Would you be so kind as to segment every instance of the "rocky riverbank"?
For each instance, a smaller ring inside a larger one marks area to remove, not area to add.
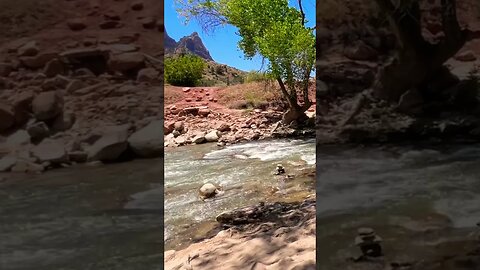
[[[92,162],[96,163],[163,156],[163,123],[162,62],[158,59],[162,57],[161,46],[163,23],[154,13],[163,11],[163,6],[155,1],[138,1],[134,3],[114,2],[114,4],[86,1],[82,3],[65,2],[61,4],[66,11],[73,10],[77,13],[74,18],[61,17],[66,14],[55,14],[60,17],[53,27],[37,30],[26,37],[5,39],[0,46],[0,172],[40,172],[50,168],[65,167],[80,163]],[[49,2],[45,2],[45,8],[52,8]]]
[[[315,199],[309,199],[299,203],[263,203],[256,206],[244,208],[221,214],[216,219],[223,228],[215,237],[191,245],[185,249],[177,251],[171,250],[165,252],[165,269],[286,269],[315,269]]]
[[[316,109],[314,105],[306,112],[310,119],[304,126],[299,126],[296,122],[286,127],[280,123],[285,110],[268,102],[257,108],[243,109],[229,109],[226,104],[222,104],[218,97],[229,88],[215,87],[179,87],[165,86],[169,97],[175,97],[176,101],[166,105],[165,110],[165,147],[176,147],[191,144],[198,144],[210,142],[216,142],[222,145],[273,138],[288,137],[315,137],[314,125]],[[311,92],[313,101],[315,93],[312,82]],[[240,85],[237,87],[250,87]]]

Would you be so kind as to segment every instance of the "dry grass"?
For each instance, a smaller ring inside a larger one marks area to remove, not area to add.
[[[266,108],[271,104],[281,102],[281,93],[277,85],[272,82],[254,82],[252,83],[241,84],[223,88],[218,94],[219,103],[223,104],[228,107],[234,109],[261,108]]]

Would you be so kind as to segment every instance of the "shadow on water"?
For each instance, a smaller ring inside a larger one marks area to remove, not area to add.
[[[431,147],[425,148],[398,146],[376,147],[321,147],[317,149],[317,197],[319,201],[317,208],[317,239],[323,244],[318,247],[323,269],[333,269],[345,267],[344,263],[347,258],[359,254],[353,240],[359,227],[373,227],[383,239],[386,252],[390,256],[403,256],[413,261],[433,256],[439,256],[433,246],[447,239],[469,235],[480,220],[480,182],[477,178],[480,174],[480,145],[453,147]]]
[[[74,167],[47,172],[41,175],[1,175],[7,180],[0,183],[0,266],[1,270],[54,269],[160,269],[163,262],[161,225],[164,219],[161,213],[161,195],[159,187],[162,183],[163,168],[161,160],[139,160],[126,163],[94,167]],[[157,196],[148,195],[144,201],[141,192],[157,189]],[[124,207],[129,204],[135,205],[135,209]]]

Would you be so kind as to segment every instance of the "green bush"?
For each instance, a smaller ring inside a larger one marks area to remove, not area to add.
[[[165,81],[175,86],[197,86],[202,77],[202,74],[206,66],[204,60],[197,56],[191,55],[184,55],[176,57],[167,57],[165,60],[164,69]]]
[[[248,83],[253,82],[262,82],[270,80],[269,74],[256,71],[249,71],[245,76],[244,82]]]

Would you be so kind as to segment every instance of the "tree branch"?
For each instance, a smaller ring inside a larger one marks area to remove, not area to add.
[[[303,10],[302,3],[302,1],[300,0],[298,0],[299,8],[301,13],[302,21],[302,25],[305,26],[305,14]]]

